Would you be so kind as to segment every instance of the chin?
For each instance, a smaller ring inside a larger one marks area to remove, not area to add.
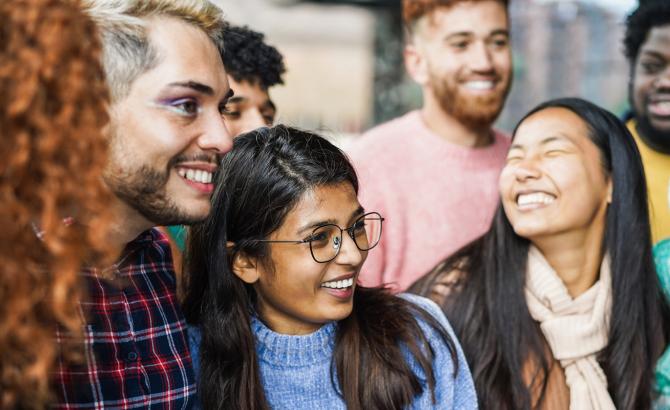
[[[521,237],[532,241],[534,237],[535,238],[548,234],[548,230],[544,227],[540,227],[536,226],[519,224],[520,225],[514,226],[513,224],[513,228],[516,234]]]
[[[349,305],[348,309],[338,309],[338,311],[333,313],[328,316],[331,317],[327,320],[329,321],[336,321],[338,322],[345,319],[350,316],[353,310],[353,305]]]

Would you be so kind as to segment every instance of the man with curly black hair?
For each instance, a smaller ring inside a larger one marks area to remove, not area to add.
[[[626,56],[630,65],[629,97],[633,116],[627,124],[636,141],[641,154],[647,180],[653,238],[655,242],[670,237],[670,2],[658,0],[647,0],[627,17],[624,43]]]
[[[230,100],[224,118],[230,133],[235,136],[262,126],[270,126],[275,120],[276,108],[268,93],[269,88],[278,84],[283,84],[282,75],[285,71],[283,58],[276,48],[265,43],[263,34],[254,31],[245,26],[228,26],[223,33],[224,49],[222,55],[230,85],[235,94]]]

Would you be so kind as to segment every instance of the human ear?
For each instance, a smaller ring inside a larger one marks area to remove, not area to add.
[[[413,80],[420,85],[425,85],[428,81],[428,73],[426,60],[423,56],[422,51],[418,45],[413,42],[407,44],[404,49],[403,54],[405,66],[408,73]]]
[[[248,284],[252,284],[258,281],[259,278],[258,263],[256,259],[241,251],[233,255],[232,268],[233,273],[244,282]],[[229,249],[234,246],[230,241],[226,244]]]

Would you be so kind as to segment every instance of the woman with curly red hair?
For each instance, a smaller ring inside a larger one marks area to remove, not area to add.
[[[0,226],[3,230],[0,245],[0,408],[43,408],[50,399],[49,380],[58,352],[55,335],[57,327],[80,337],[82,323],[77,302],[80,295],[78,273],[81,266],[107,254],[104,243],[106,229],[105,204],[110,197],[100,176],[106,162],[107,142],[101,131],[108,121],[107,106],[108,96],[100,61],[101,47],[94,23],[84,15],[75,1],[43,0],[3,0],[0,4],[0,92],[4,101],[0,111]],[[74,347],[65,355],[73,360],[82,359]]]

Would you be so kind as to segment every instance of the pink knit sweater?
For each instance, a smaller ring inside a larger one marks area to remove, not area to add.
[[[368,286],[390,284],[398,291],[405,289],[444,258],[484,233],[488,228],[499,199],[497,183],[510,143],[509,138],[496,131],[494,144],[484,148],[473,149],[452,144],[435,134],[424,125],[419,111],[414,111],[370,130],[351,145],[348,153],[353,161],[360,179],[359,198],[366,211],[379,211],[385,219],[381,242],[376,248],[370,251],[360,277],[361,283]]]

